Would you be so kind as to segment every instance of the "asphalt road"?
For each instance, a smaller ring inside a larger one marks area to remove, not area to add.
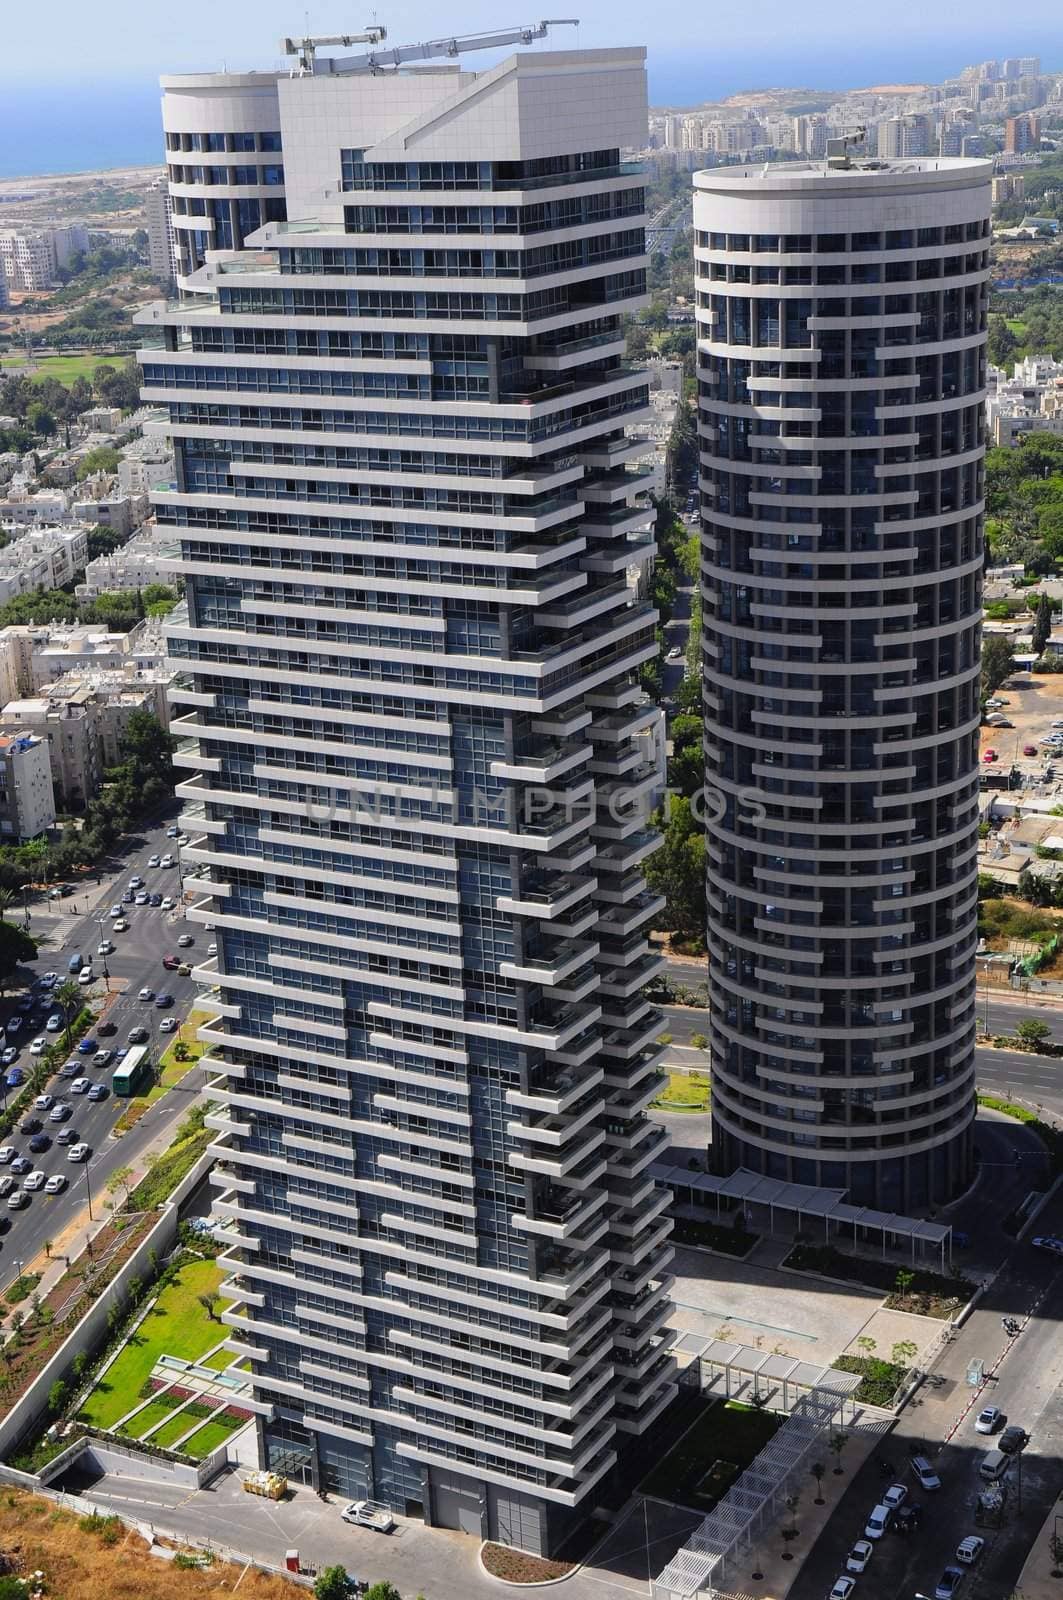
[[[1030,1545],[1060,1491],[1063,1438],[1063,1345],[1058,1331],[1063,1312],[1063,1265],[1025,1242],[1012,1245],[1008,1260],[941,1365],[941,1373],[904,1411],[880,1453],[856,1474],[790,1590],[791,1600],[822,1600],[844,1568],[846,1552],[863,1533],[865,1518],[887,1482],[877,1462],[884,1457],[925,1513],[922,1528],[907,1538],[890,1533],[879,1542],[868,1569],[857,1581],[857,1593],[866,1597],[930,1595],[961,1538],[976,1531],[988,1539],[983,1561],[960,1588],[961,1600],[998,1600],[1011,1593]],[[1003,1525],[997,1530],[976,1527],[974,1516],[979,1487],[976,1464],[993,1441],[975,1433],[974,1420],[980,1405],[994,1403],[1032,1436],[1021,1462],[1008,1472],[1009,1493]],[[931,1494],[918,1488],[906,1463],[911,1451],[929,1455],[942,1480],[942,1489]],[[971,1357],[979,1357],[996,1377],[979,1393],[965,1384],[965,1366]],[[1048,1206],[1036,1228],[1058,1232],[1063,1228],[1062,1195]],[[1002,1314],[1020,1317],[1037,1307],[1018,1339],[1009,1341],[999,1324]],[[951,1443],[943,1439],[955,1427]]]
[[[136,998],[143,986],[174,994],[173,1015],[183,1021],[197,992],[193,979],[162,969],[164,953],[186,954],[193,965],[204,960],[211,937],[199,924],[186,924],[179,914],[148,907],[123,906],[130,927],[125,934],[113,934],[109,912],[131,875],[142,875],[149,891],[179,896],[179,871],[148,868],[148,856],[176,850],[175,842],[165,836],[169,818],[139,835],[113,875],[105,877],[99,889],[34,909],[30,929],[42,942],[39,958],[22,970],[28,976],[54,971],[64,980],[72,953],[92,954],[94,970],[102,974],[102,959],[96,953],[101,931],[118,947],[107,959],[109,986],[100,978],[87,992],[98,1007],[108,992],[118,995],[105,1010],[107,1019],[117,1024],[117,1034],[99,1039],[100,1047],[121,1048],[137,1024],[151,1028],[153,1046],[161,1052],[169,1041],[158,1030],[164,1013]],[[48,1093],[66,1099],[74,1112],[68,1123],[93,1150],[87,1164],[69,1163],[67,1147],[54,1145],[31,1160],[47,1175],[63,1173],[70,1187],[60,1195],[33,1194],[27,1209],[13,1213],[0,1201],[0,1282],[6,1283],[18,1269],[15,1263],[31,1261],[47,1239],[57,1241],[78,1218],[90,1196],[97,1217],[106,1197],[105,1182],[117,1166],[130,1165],[167,1122],[183,1113],[201,1087],[198,1073],[193,1085],[160,1098],[130,1132],[115,1140],[110,1133],[127,1103],[112,1094],[97,1104],[69,1093],[69,1079],[54,1077],[46,1086]],[[51,1006],[44,1003],[18,1033],[19,1063],[29,1077],[31,1040],[41,1034]],[[12,988],[0,1009],[4,1022],[12,1014],[24,989]],[[28,1154],[29,1137],[15,1130],[5,1142]],[[84,1076],[109,1084],[111,1070],[84,1066]],[[177,950],[177,936],[187,930],[196,942],[187,952]],[[59,1132],[43,1115],[47,1134]]]

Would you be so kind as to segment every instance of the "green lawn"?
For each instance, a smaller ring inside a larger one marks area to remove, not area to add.
[[[197,1459],[201,1459],[209,1454],[228,1439],[244,1423],[239,1419],[227,1418],[207,1422],[182,1445],[182,1451]]]
[[[166,1354],[193,1361],[216,1344],[224,1331],[197,1302],[197,1295],[216,1290],[225,1273],[214,1261],[192,1261],[182,1268],[177,1279],[162,1290],[154,1306],[100,1382],[93,1389],[79,1415],[82,1419],[97,1427],[110,1428],[130,1409],[160,1355]]]
[[[1005,322],[1009,329],[1021,342],[1025,342],[1028,329],[1026,322],[1019,318],[1005,318]]]
[[[225,1371],[235,1359],[233,1351],[221,1350],[203,1359],[199,1364],[212,1370]]]
[[[158,1080],[145,1095],[132,1099],[116,1125],[116,1131],[122,1133],[133,1127],[149,1106],[167,1093],[193,1069],[208,1046],[195,1039],[196,1030],[209,1018],[209,1013],[201,1009],[192,1011],[188,1019],[171,1039],[170,1043],[160,1058],[160,1070]],[[173,1047],[179,1040],[184,1042],[190,1052],[187,1061],[177,1061]]]
[[[152,1437],[150,1443],[161,1448],[169,1448],[195,1424],[195,1417],[181,1413],[162,1426]]]
[[[180,1402],[179,1397],[171,1396],[149,1402],[121,1431],[139,1439],[154,1425],[163,1421]]]
[[[678,1502],[706,1512],[760,1452],[781,1425],[782,1418],[766,1411],[734,1402],[711,1404],[694,1425],[639,1485],[640,1492],[671,1502]]]
[[[673,1111],[703,1111],[708,1108],[710,1093],[710,1075],[708,1071],[681,1071],[671,1070],[668,1075],[668,1083],[655,1100],[653,1105]]]
[[[31,381],[38,381],[46,377],[52,377],[68,386],[78,377],[84,377],[90,380],[97,366],[108,363],[118,369],[127,358],[127,355],[111,355],[83,354],[42,356],[37,359],[34,370],[27,374]],[[1,354],[0,359],[0,375],[16,375],[25,371],[26,363],[24,355]]]

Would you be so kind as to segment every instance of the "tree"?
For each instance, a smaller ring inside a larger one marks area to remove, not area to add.
[[[105,1185],[107,1192],[113,1196],[121,1189],[126,1200],[128,1200],[129,1186],[129,1181],[133,1175],[133,1168],[129,1165],[122,1165],[115,1169],[108,1177]]]
[[[82,991],[77,982],[68,978],[56,987],[52,995],[53,1002],[62,1011],[65,1021],[65,1042],[68,1047],[70,1043],[72,1024],[82,1005]]]
[[[877,1348],[877,1342],[871,1337],[866,1335],[862,1335],[856,1338],[855,1343],[864,1353],[869,1358]]]
[[[996,366],[1010,366],[1013,354],[1019,347],[1019,342],[1004,317],[999,315],[990,319],[987,345],[989,360]]]
[[[906,1300],[914,1280],[914,1273],[907,1269],[902,1268],[897,1271],[895,1278],[895,1289],[898,1295],[902,1300]]]
[[[76,472],[77,481],[82,482],[99,473],[112,474],[116,472],[121,458],[118,451],[110,447],[100,446],[88,452],[79,463]]]
[[[221,1302],[221,1297],[214,1293],[206,1292],[197,1296],[197,1301],[204,1310],[209,1321],[220,1321],[216,1308]]]
[[[1032,648],[1036,656],[1040,656],[1044,650],[1051,633],[1053,618],[1053,609],[1052,602],[1048,594],[1042,592],[1038,599],[1032,635]]]
[[[842,1475],[844,1470],[841,1464],[841,1457],[849,1441],[849,1436],[845,1433],[840,1431],[831,1434],[828,1443],[828,1448],[835,1458],[836,1463],[833,1471],[833,1475]]]
[[[52,1415],[59,1415],[64,1409],[69,1397],[68,1385],[61,1379],[57,1379],[50,1387],[47,1400],[48,1408]]]
[[[366,1593],[365,1600],[402,1600],[399,1591],[388,1580],[382,1580],[373,1584]]]
[[[646,881],[656,893],[665,895],[667,902],[665,913],[669,929],[683,938],[702,940],[705,935],[705,831],[694,814],[690,799],[672,795],[662,844],[646,863]]]
[[[815,1501],[816,1505],[824,1503],[822,1492],[822,1480],[825,1474],[826,1469],[822,1462],[814,1462],[809,1469],[816,1483],[816,1496]]]
[[[891,1361],[898,1366],[908,1366],[914,1358],[918,1352],[918,1345],[912,1340],[903,1340],[894,1344],[891,1351]]]
[[[1002,635],[991,635],[984,639],[982,647],[981,676],[981,690],[983,697],[991,695],[1001,686],[1014,670],[1013,648],[1010,639]]]
[[[1049,1040],[1052,1036],[1051,1027],[1040,1019],[1028,1018],[1023,1020],[1016,1026],[1016,1036],[1025,1043],[1032,1045],[1035,1049]]]
[[[313,1591],[316,1600],[349,1600],[351,1588],[346,1569],[341,1563],[322,1568],[315,1581]]]
[[[0,919],[0,991],[2,991],[21,963],[36,958],[38,948],[36,940],[27,933],[25,929]]]

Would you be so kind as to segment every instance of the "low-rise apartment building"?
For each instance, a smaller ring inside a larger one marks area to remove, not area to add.
[[[159,530],[153,522],[136,534],[120,549],[87,563],[83,581],[76,586],[77,598],[85,600],[96,598],[99,594],[141,589],[152,583],[172,584],[176,545],[170,529]]]
[[[86,528],[74,526],[46,528],[25,533],[0,551],[0,606],[18,595],[41,588],[54,589],[70,582],[86,564],[88,549],[88,532]]]
[[[49,748],[43,739],[19,730],[13,732],[0,730],[0,840],[7,843],[21,842],[39,836],[55,823],[56,813]]]
[[[51,776],[58,806],[65,811],[81,811],[98,790],[102,776],[99,723],[91,687],[84,685],[71,695],[48,694],[18,699],[5,706],[0,721],[11,728],[30,733],[47,742]]]

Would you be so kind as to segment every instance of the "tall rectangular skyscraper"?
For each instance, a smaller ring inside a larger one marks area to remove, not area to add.
[[[973,1159],[978,766],[985,389],[991,164],[966,160],[867,161],[829,154],[827,161],[697,174],[694,201],[701,405],[706,782],[717,798],[707,855],[714,1161],[722,1172],[741,1167],[788,1181],[848,1190],[850,1200],[896,1213],[941,1204],[967,1184]]]
[[[166,407],[176,447],[177,487],[154,495],[159,523],[172,527],[188,595],[170,627],[170,651],[188,667],[176,689],[189,861],[206,872],[193,919],[212,925],[218,953],[206,962],[220,1211],[229,1219],[230,1345],[250,1362],[262,1461],[300,1480],[534,1550],[556,1550],[617,1460],[652,1424],[675,1394],[667,1339],[669,1219],[649,1169],[665,1138],[644,1114],[660,1083],[659,1015],[641,991],[658,966],[646,936],[656,909],[639,867],[657,842],[642,804],[654,782],[645,735],[656,714],[638,689],[637,668],[655,654],[654,614],[626,575],[652,552],[651,518],[626,427],[649,413],[647,376],[624,365],[621,316],[645,300],[644,191],[620,149],[646,142],[643,50],[519,53],[479,75],[448,66],[380,71],[349,62],[300,74],[166,79],[164,109],[182,303],[149,313],[162,345],[142,352],[145,400]]]

